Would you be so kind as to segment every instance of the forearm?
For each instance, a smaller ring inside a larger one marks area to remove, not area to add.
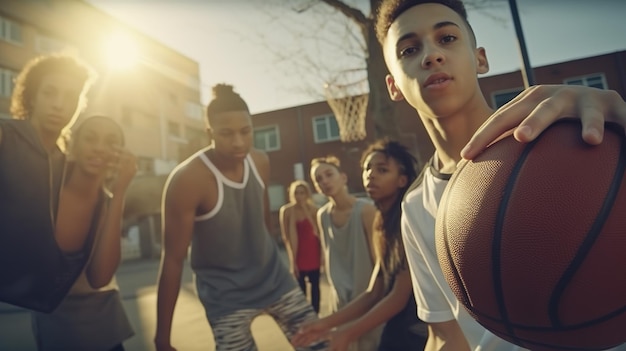
[[[390,294],[389,294],[381,300],[377,299],[367,306],[361,315],[352,322],[345,326],[346,331],[355,339],[365,334],[388,321],[403,309],[407,302],[407,298],[401,299]]]
[[[95,288],[103,287],[111,281],[119,265],[121,258],[121,242],[122,220],[124,204],[124,196],[115,196],[111,201],[107,210],[104,216],[104,222],[101,234],[98,236],[93,255],[87,269],[87,275],[90,285]]]
[[[289,236],[288,242],[289,244],[289,250],[291,254],[290,258],[290,262],[293,268],[297,268],[296,260],[298,252],[298,246],[299,244],[297,235],[290,231]]]
[[[429,333],[425,351],[470,351],[470,348],[465,337],[456,320],[450,320],[452,321],[428,324],[428,329]]]
[[[172,258],[165,254],[163,258],[158,281],[157,304],[157,324],[155,342],[163,344],[170,344],[172,322],[174,310],[180,289],[183,265],[184,260]]]
[[[325,324],[332,328],[338,326],[351,322],[365,315],[370,308],[372,308],[380,298],[376,291],[365,291],[360,295],[338,311],[324,318]]]

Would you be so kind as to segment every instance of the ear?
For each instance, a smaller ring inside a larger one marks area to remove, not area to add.
[[[345,172],[341,172],[340,175],[342,180],[345,185],[347,185],[348,177],[347,179],[347,174]]]
[[[400,177],[398,179],[398,188],[401,189],[407,186],[408,181],[408,177],[405,175],[400,175]]]
[[[484,74],[488,72],[489,70],[489,64],[487,59],[486,52],[485,48],[481,47],[479,47],[475,49],[475,54],[477,62],[477,73],[480,74]]]
[[[392,101],[400,101],[404,100],[404,96],[396,85],[395,80],[391,74],[387,74],[385,78],[385,80],[388,92],[390,97]]]

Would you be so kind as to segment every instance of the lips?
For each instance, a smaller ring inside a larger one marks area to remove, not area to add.
[[[432,87],[440,85],[447,82],[447,81],[452,80],[450,76],[444,73],[436,73],[429,76],[423,85],[424,88]]]

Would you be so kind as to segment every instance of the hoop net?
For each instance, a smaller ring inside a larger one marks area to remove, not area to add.
[[[325,93],[327,101],[336,118],[339,128],[340,138],[342,142],[347,142],[363,140],[366,136],[366,119],[369,96],[369,88],[367,78],[362,77],[362,70],[354,71],[346,71],[332,82],[325,85]],[[357,77],[361,72],[361,78]]]

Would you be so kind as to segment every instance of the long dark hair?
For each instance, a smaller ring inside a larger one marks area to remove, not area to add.
[[[398,163],[400,172],[407,177],[407,182],[405,186],[399,189],[396,199],[390,208],[386,211],[378,210],[374,222],[374,226],[375,238],[374,243],[376,253],[381,264],[381,269],[385,276],[386,286],[389,286],[389,281],[400,269],[404,269],[407,265],[401,237],[400,224],[402,211],[401,204],[405,193],[417,177],[417,161],[404,145],[396,141],[388,139],[381,139],[370,145],[364,152],[360,163],[363,164],[366,157],[375,152],[381,153],[387,157],[393,159]]]

